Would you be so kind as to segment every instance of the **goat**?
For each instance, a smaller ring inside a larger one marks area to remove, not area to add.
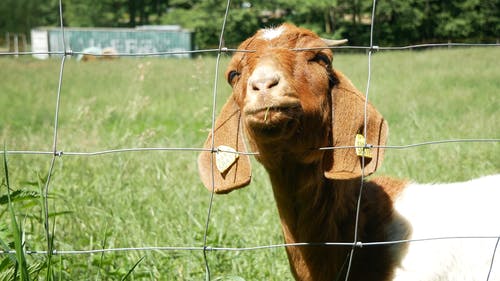
[[[308,246],[288,245],[286,249],[292,273],[297,280],[399,280],[486,280],[497,240],[500,234],[500,224],[493,218],[499,214],[500,176],[491,176],[464,183],[433,185],[420,185],[386,177],[376,177],[368,181],[362,180],[381,166],[388,130],[387,122],[371,103],[367,103],[367,117],[366,128],[364,118],[365,98],[341,72],[332,68],[332,53],[326,46],[343,42],[325,41],[312,32],[288,23],[275,28],[261,30],[240,45],[238,50],[249,50],[235,53],[226,72],[227,80],[234,90],[222,109],[214,126],[214,139],[210,133],[198,161],[200,176],[205,186],[217,193],[225,193],[249,185],[251,178],[251,165],[247,151],[245,137],[252,151],[258,151],[256,158],[268,172],[279,214],[286,244],[310,242]],[[325,242],[354,242],[357,224],[357,241],[366,242],[404,241],[385,245],[370,245],[354,249],[352,258],[351,247],[319,245]],[[453,239],[410,242],[406,240],[451,236],[485,236],[493,236],[488,239]],[[360,151],[352,148],[357,135],[363,135],[360,142],[374,145]],[[490,280],[500,280],[500,263],[496,261],[492,275]],[[360,197],[359,221],[356,225],[357,198]],[[352,262],[348,273],[347,265],[350,258]],[[336,147],[337,149],[318,149],[322,147]]]

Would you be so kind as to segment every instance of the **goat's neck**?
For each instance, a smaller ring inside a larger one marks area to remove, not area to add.
[[[309,164],[300,164],[291,161],[281,165],[287,169],[267,169],[270,176],[286,243],[297,243],[350,242],[354,241],[354,234],[357,202],[361,184],[361,179],[337,181],[326,179],[323,173],[321,162]],[[312,246],[291,246],[286,248],[292,271],[297,280],[334,280],[346,274],[346,264],[350,251],[349,247],[316,247]],[[364,202],[360,216],[364,219],[360,221],[361,236],[357,238],[361,241],[385,241],[384,227],[392,216],[392,202],[382,188],[378,188],[376,184],[369,183],[365,185],[362,198],[370,200]],[[392,270],[394,262],[388,249],[377,249],[371,248],[357,253],[349,280],[391,280]]]
[[[273,190],[285,234],[286,243],[305,242],[347,241],[352,238],[353,227],[346,225],[354,217],[358,189],[360,184],[336,184],[325,178],[320,163],[302,164],[291,161],[281,167],[287,168],[276,170],[268,169],[269,174],[272,182]],[[317,226],[326,226],[320,228]]]
[[[286,167],[286,169],[267,169],[272,183],[275,198],[279,212],[284,236],[286,243],[295,243],[308,242],[312,243],[333,242],[350,242],[353,238],[355,213],[357,188],[343,184],[336,186],[332,181],[325,178],[321,166],[321,162],[309,164],[300,164],[296,162],[290,161],[280,167]],[[298,280],[334,280],[329,277],[338,275],[343,269],[348,253],[348,247],[287,247],[287,252],[293,273]],[[324,261],[328,261],[327,269],[323,268]]]

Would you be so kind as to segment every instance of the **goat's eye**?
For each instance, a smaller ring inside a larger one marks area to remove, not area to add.
[[[229,84],[233,84],[233,80],[238,76],[241,74],[237,71],[233,70],[229,72],[227,76],[227,80]]]
[[[310,60],[314,62],[319,62],[324,64],[325,66],[329,66],[331,63],[330,59],[326,54],[322,53],[318,53]]]

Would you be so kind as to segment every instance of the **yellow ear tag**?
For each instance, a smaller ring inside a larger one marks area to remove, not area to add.
[[[366,158],[372,158],[372,152],[370,148],[366,147],[366,142],[365,137],[361,134],[357,134],[355,138],[355,144],[353,144],[357,147],[355,148],[356,152],[356,155],[360,156],[364,156]]]
[[[215,155],[216,159],[216,166],[220,173],[224,173],[225,172],[235,163],[239,156],[236,152],[236,150],[232,148],[227,146],[222,145],[217,147],[217,150]]]

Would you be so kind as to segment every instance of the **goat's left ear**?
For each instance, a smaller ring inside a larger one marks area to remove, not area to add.
[[[231,95],[223,107],[215,123],[214,133],[215,137],[212,152],[212,134],[210,133],[204,145],[207,150],[200,153],[198,160],[198,166],[200,177],[204,185],[211,192],[213,187],[215,193],[223,194],[245,186],[249,184],[251,180],[251,163],[248,155],[235,153],[238,152],[246,152],[246,149],[243,136],[243,131],[241,119],[241,112],[233,97]]]
[[[384,150],[378,146],[385,146],[388,133],[388,126],[382,115],[376,110],[374,106],[368,103],[367,112],[366,142],[363,136],[364,132],[364,115],[365,99],[364,95],[357,90],[348,78],[338,71],[334,71],[339,83],[332,90],[332,144],[335,147],[342,147],[349,146],[350,148],[336,148],[325,152],[324,166],[326,178],[342,180],[361,177],[362,173],[366,176],[372,174],[382,163]],[[359,149],[352,148],[352,146],[363,146],[365,142],[369,145],[377,146],[373,148]],[[362,156],[364,152],[364,172],[362,168]]]

